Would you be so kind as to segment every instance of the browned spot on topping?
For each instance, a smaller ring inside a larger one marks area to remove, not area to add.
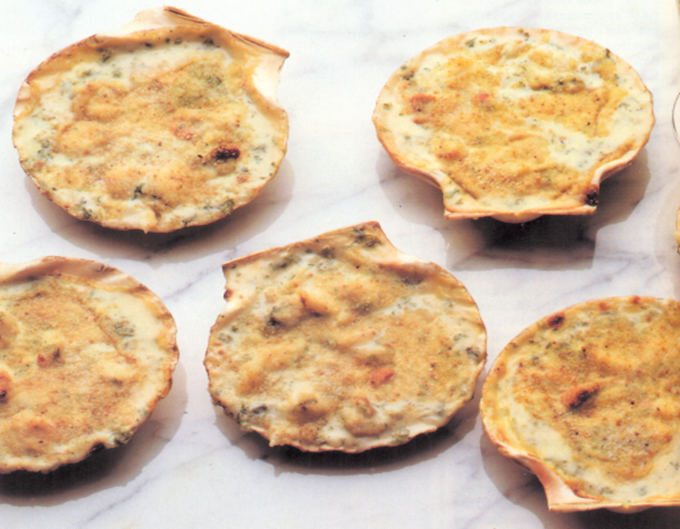
[[[225,291],[224,295],[224,299],[227,300],[233,295],[233,291],[232,290],[227,288]]]
[[[12,383],[12,376],[8,372],[4,371],[0,371],[0,401],[4,402],[8,399]]]
[[[357,406],[363,414],[367,417],[372,417],[376,414],[376,410],[371,404],[369,400],[365,396],[357,397],[356,404]]]
[[[382,244],[379,238],[373,235],[365,234],[363,230],[360,230],[356,236],[356,241],[366,247],[371,248],[377,245]]]
[[[393,369],[386,367],[380,367],[374,371],[371,375],[370,379],[370,383],[373,387],[377,387],[389,381],[393,377],[395,373]]]
[[[323,257],[327,259],[331,259],[335,257],[335,249],[331,247],[325,247],[321,250],[320,255]]]
[[[297,404],[293,410],[293,415],[299,423],[304,423],[313,421],[323,416],[327,411],[325,406],[315,398],[311,398]]]
[[[194,137],[194,133],[191,129],[183,128],[175,128],[177,129],[173,129],[173,131],[174,135],[181,139],[186,140],[190,140]]]
[[[413,95],[410,99],[410,102],[412,107],[415,112],[422,112],[425,108],[427,104],[437,99],[435,96],[430,94],[423,94],[421,93]]]
[[[61,356],[61,352],[60,348],[56,347],[49,353],[44,354],[40,353],[37,356],[37,363],[39,367],[44,368],[48,367],[54,363],[60,361]]]
[[[210,152],[210,158],[214,161],[218,163],[227,161],[230,159],[238,159],[240,155],[240,150],[236,146],[232,145],[221,144]]]
[[[556,314],[552,316],[548,319],[548,325],[554,329],[556,329],[560,327],[564,321],[565,320],[564,315],[560,313],[561,314]]]
[[[570,389],[563,393],[560,400],[563,405],[570,410],[578,409],[581,406],[600,390],[599,384],[595,383],[588,386],[584,385],[577,386]]]
[[[599,201],[599,188],[596,186],[591,186],[586,192],[584,201],[585,205],[594,207],[598,205]]]

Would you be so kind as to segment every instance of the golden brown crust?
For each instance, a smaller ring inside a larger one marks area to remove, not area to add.
[[[544,214],[588,214],[595,210],[600,181],[630,164],[647,141],[654,122],[651,96],[635,71],[616,55],[590,41],[555,31],[517,28],[491,28],[449,37],[414,57],[389,78],[378,99],[373,116],[379,139],[397,166],[443,190],[446,217],[453,219],[489,216],[508,222],[523,222]]]
[[[288,444],[307,451],[334,450],[357,453],[374,447],[400,444],[442,425],[473,396],[476,380],[485,362],[486,333],[476,305],[463,286],[444,269],[403,254],[391,245],[377,223],[367,223],[330,232],[311,239],[239,258],[224,265],[227,306],[213,326],[205,360],[212,398],[246,430],[259,432],[274,445]]]
[[[287,116],[276,100],[279,71],[289,52],[258,40],[226,30],[173,8],[141,12],[134,21],[118,31],[93,35],[54,54],[35,69],[20,88],[15,109],[14,141],[23,167],[42,193],[73,215],[111,228],[163,232],[214,222],[254,199],[277,171],[286,150],[288,130]],[[209,153],[235,145],[239,148],[237,156],[214,159]]]
[[[585,302],[544,318],[527,328],[508,344],[495,361],[484,384],[480,409],[485,432],[500,452],[535,473],[544,486],[550,509],[564,512],[604,508],[624,512],[631,512],[658,505],[678,504],[680,500],[674,469],[680,462],[680,408],[676,396],[680,374],[675,361],[680,354],[680,304],[675,301],[633,296]]]
[[[0,474],[20,470],[48,472],[62,465],[82,460],[98,447],[111,448],[127,442],[139,426],[148,418],[157,402],[168,393],[178,356],[174,320],[160,300],[144,286],[119,270],[93,261],[58,257],[46,257],[23,265],[0,264]]]

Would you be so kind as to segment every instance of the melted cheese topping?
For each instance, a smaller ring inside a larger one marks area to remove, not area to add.
[[[286,149],[287,120],[284,112],[262,97],[255,84],[256,70],[266,62],[263,51],[256,52],[240,40],[219,38],[205,28],[163,28],[120,39],[84,41],[46,61],[29,79],[30,99],[16,119],[14,138],[24,168],[46,195],[77,217],[120,229],[138,228],[147,231],[167,231],[217,220],[254,198],[262,187],[275,175]]]
[[[47,471],[61,464],[82,460],[96,446],[112,447],[126,442],[141,423],[147,418],[158,399],[167,393],[177,354],[174,338],[166,318],[147,298],[150,294],[141,288],[132,292],[125,288],[104,285],[92,279],[61,274],[36,277],[27,280],[6,282],[0,286],[0,473],[20,469]]]
[[[409,61],[394,74],[381,93],[374,115],[379,136],[392,156],[402,165],[430,175],[442,189],[447,213],[460,213],[466,216],[480,216],[506,212],[517,214],[523,211],[563,210],[596,205],[600,168],[642,147],[646,141],[654,121],[650,95],[634,71],[607,50],[591,42],[555,32],[502,28],[463,34],[443,41]]]
[[[494,365],[484,386],[482,408],[485,427],[503,445],[540,459],[578,496],[604,501],[616,501],[624,505],[678,495],[677,474],[680,464],[680,404],[678,397],[680,375],[677,359],[680,354],[680,303],[650,298],[615,298],[578,305],[545,319],[525,331],[503,351]]]
[[[437,266],[398,256],[377,224],[367,224],[225,264],[228,306],[212,330],[206,361],[212,397],[237,419],[243,429],[257,431],[268,437],[272,445],[289,444],[309,450],[361,451],[375,446],[400,444],[422,432],[434,430],[473,396],[476,379],[485,361],[485,331],[476,307],[463,285]]]

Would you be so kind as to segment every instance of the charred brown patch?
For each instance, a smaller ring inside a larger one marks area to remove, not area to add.
[[[572,410],[579,408],[596,394],[600,389],[598,384],[592,384],[588,386],[581,385],[571,388],[564,393],[562,395],[560,399],[562,403],[567,409]]]
[[[558,329],[563,323],[565,319],[564,315],[560,313],[561,314],[556,314],[550,317],[547,322],[550,327],[554,329]]]
[[[584,201],[585,205],[594,207],[599,204],[599,188],[596,186],[591,186],[586,192]]]
[[[12,384],[12,377],[9,373],[4,371],[0,371],[0,402],[6,402],[9,398],[11,388]]]
[[[331,259],[335,258],[335,249],[331,247],[324,247],[320,252],[321,256],[327,259]]]
[[[375,235],[366,232],[365,228],[355,228],[354,230],[355,242],[362,244],[364,247],[371,248],[382,243],[379,237]]]
[[[210,155],[210,159],[217,163],[223,163],[231,159],[238,159],[241,153],[237,146],[231,145],[222,144],[217,147],[211,151]]]

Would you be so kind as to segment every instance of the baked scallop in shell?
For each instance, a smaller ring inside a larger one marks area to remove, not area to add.
[[[635,512],[652,506],[680,505],[680,485],[678,481],[680,462],[680,306],[677,301],[645,297],[619,297],[588,301],[543,318],[523,331],[507,345],[494,362],[483,385],[481,415],[486,434],[503,455],[516,461],[536,475],[543,485],[550,510],[557,511],[579,511],[604,508],[622,512]]]
[[[246,431],[257,431],[273,445],[290,445],[306,451],[328,451],[359,452],[376,447],[399,445],[422,433],[433,431],[446,423],[472,396],[486,357],[486,333],[476,305],[464,286],[441,267],[403,254],[390,243],[377,223],[372,222],[328,232],[315,238],[249,255],[224,264],[227,303],[212,329],[205,359],[211,397]]]
[[[0,264],[0,474],[19,470],[49,472],[62,465],[83,460],[96,448],[112,448],[127,442],[140,425],[149,417],[156,404],[170,390],[172,373],[178,360],[175,323],[167,309],[151,291],[121,271],[93,261],[55,257],[47,257],[23,264]]]
[[[279,73],[288,51],[230,31],[170,7],[140,12],[134,21],[118,31],[91,36],[56,53],[32,71],[20,89],[15,109],[14,141],[23,168],[43,194],[77,218],[120,230],[138,229],[147,232],[170,232],[184,227],[212,223],[254,199],[277,172],[287,149],[288,117],[276,100]]]
[[[651,95],[634,69],[609,50],[588,40],[552,30],[499,27],[450,36],[412,58],[391,75],[380,94],[372,117],[380,140],[396,165],[442,190],[446,217],[453,219],[492,217],[507,222],[524,222],[545,214],[573,215],[594,213],[598,203],[600,181],[629,165],[648,140],[654,121]]]

